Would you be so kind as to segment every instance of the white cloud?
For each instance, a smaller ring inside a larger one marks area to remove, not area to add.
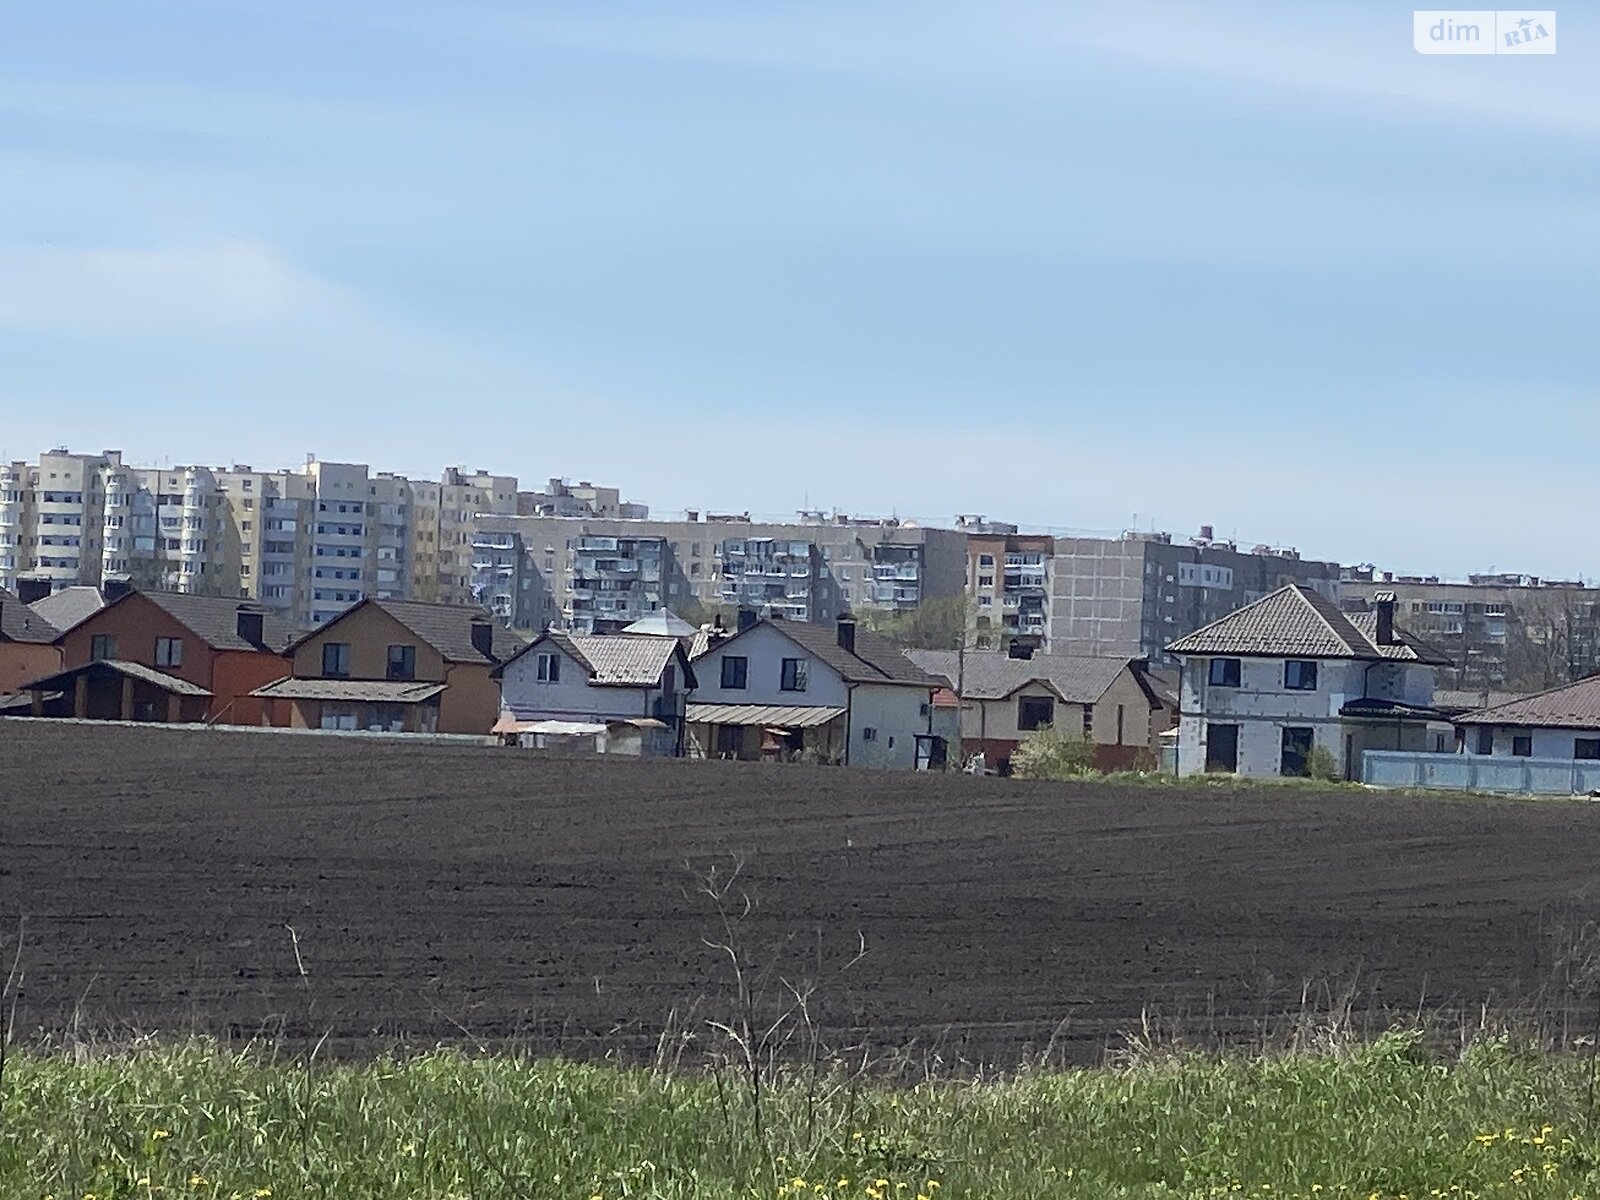
[[[0,326],[29,332],[110,338],[166,333],[242,331],[328,315],[352,304],[336,287],[293,265],[268,244],[245,240],[226,240],[200,246],[161,250],[47,245],[0,246]]]

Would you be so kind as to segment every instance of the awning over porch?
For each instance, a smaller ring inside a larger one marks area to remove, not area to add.
[[[745,726],[755,725],[788,729],[821,727],[844,715],[846,710],[838,707],[812,706],[701,704],[688,704],[685,717],[688,723]]]
[[[408,681],[348,680],[285,678],[249,693],[256,698],[315,701],[400,704],[418,704],[432,699],[446,690],[446,684]]]
[[[1442,710],[1430,706],[1418,705],[1396,700],[1364,698],[1349,702],[1342,707],[1339,714],[1342,718],[1378,720],[1406,720],[1428,722],[1443,722],[1451,720]]]
[[[206,698],[212,695],[210,691],[190,682],[133,662],[106,659],[95,661],[25,684],[21,690],[32,693],[70,691],[80,676],[95,679],[116,675],[148,685],[171,695]]]

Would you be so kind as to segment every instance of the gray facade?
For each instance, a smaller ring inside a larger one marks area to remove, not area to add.
[[[1338,563],[1302,559],[1295,551],[1261,546],[1242,551],[1232,543],[1202,537],[1176,544],[1168,533],[1129,533],[1120,538],[1057,538],[1049,569],[1049,650],[1061,654],[1146,658],[1159,665],[1177,665],[1164,649],[1170,642],[1290,583],[1306,584],[1333,601],[1339,597],[1340,569]]]
[[[517,629],[616,629],[662,607],[690,615],[748,606],[761,615],[811,621],[830,621],[842,612],[871,607],[909,609],[926,599],[962,595],[965,583],[966,538],[958,531],[810,513],[793,523],[755,523],[744,516],[696,516],[690,520],[647,520],[487,515],[480,517],[473,544],[473,597]]]

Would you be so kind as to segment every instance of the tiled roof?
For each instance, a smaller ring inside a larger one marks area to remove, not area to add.
[[[1065,655],[1040,653],[1027,660],[1017,659],[996,651],[969,651],[965,656],[964,670],[956,651],[912,650],[905,653],[919,667],[955,685],[959,674],[966,698],[982,700],[1003,699],[1030,682],[1039,682],[1051,687],[1065,703],[1094,704],[1129,665],[1129,660],[1121,658]]]
[[[1495,706],[1474,711],[1454,719],[1457,724],[1565,728],[1600,731],[1600,674],[1577,682]]]
[[[912,685],[932,689],[940,686],[941,681],[930,676],[907,657],[900,646],[882,635],[857,627],[853,653],[838,646],[837,624],[788,621],[764,622],[802,646],[814,657],[826,663],[850,683],[890,683]]]
[[[73,586],[55,592],[27,606],[61,632],[67,632],[105,606],[105,601],[99,589],[91,586]]]
[[[1389,659],[1444,665],[1448,659],[1396,628],[1397,644],[1379,647],[1375,640],[1376,614],[1354,614],[1361,619],[1361,627],[1318,592],[1301,584],[1290,584],[1168,645],[1168,652],[1182,655],[1255,655],[1314,658]]]
[[[1346,614],[1351,623],[1384,658],[1425,663],[1432,665],[1451,665],[1452,660],[1442,651],[1396,625],[1393,630],[1394,643],[1387,645],[1378,645],[1376,632],[1377,612],[1370,611],[1358,613]]]
[[[1434,705],[1440,709],[1458,712],[1474,712],[1481,709],[1501,706],[1526,698],[1531,693],[1470,689],[1434,689]]]
[[[544,636],[562,647],[585,667],[595,685],[654,686],[659,684],[664,670],[681,646],[675,637],[625,634],[607,635],[570,634],[552,631]]]
[[[285,678],[251,692],[257,698],[413,704],[428,700],[443,692],[447,685],[438,682],[416,681],[346,680],[300,678]]]
[[[292,641],[294,631],[281,618],[254,605],[236,599],[154,591],[134,592],[155,604],[216,650],[267,651],[280,654]],[[263,636],[260,644],[241,638],[236,627],[240,611],[263,613]]]
[[[526,645],[525,641],[495,620],[490,613],[480,608],[410,601],[369,600],[362,602],[377,606],[435,649],[447,662],[490,662],[472,643],[471,626],[476,621],[489,623],[493,631],[493,661],[506,661]]]
[[[49,644],[59,636],[60,630],[29,606],[23,604],[18,596],[0,587],[0,639],[20,643]]]

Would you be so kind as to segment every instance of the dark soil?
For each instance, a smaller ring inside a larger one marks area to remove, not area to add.
[[[1344,1009],[1365,1030],[1404,1014],[1473,1022],[1485,1006],[1576,1036],[1593,1022],[1591,988],[1600,810],[1590,803],[1418,798],[1329,792],[1071,786],[758,764],[555,760],[517,751],[300,736],[0,722],[0,979],[11,962],[19,916],[25,918],[19,1033],[59,1036],[71,1029],[330,1039],[341,1052],[433,1040],[647,1054],[670,1021],[704,1032],[704,1017],[727,1013],[727,962],[704,943],[721,936],[716,910],[695,881],[739,861],[753,911],[736,926],[768,1006],[785,995],[778,979],[816,981],[815,1009],[830,1041],[1009,1065],[1051,1042],[1063,1057],[1090,1059],[1147,1019],[1196,1040],[1278,1038],[1302,1016]]]

